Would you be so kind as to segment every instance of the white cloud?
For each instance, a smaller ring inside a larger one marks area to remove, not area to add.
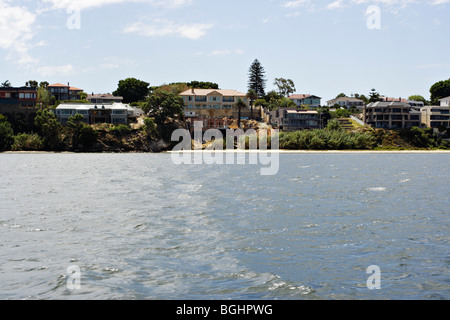
[[[170,9],[179,8],[190,4],[193,0],[168,0],[164,1],[160,0],[41,0],[45,3],[49,4],[51,7],[51,9],[63,9],[76,8],[80,10],[102,7],[102,6],[107,5],[126,3],[142,3],[151,5],[159,7],[169,8]]]
[[[75,74],[75,68],[70,64],[66,65],[58,66],[46,66],[37,68],[37,72],[44,77],[48,77],[56,75],[60,76],[64,76],[71,75]]]
[[[34,26],[36,19],[36,15],[30,12],[27,8],[18,6],[11,6],[8,2],[0,1],[0,48],[8,50],[8,58],[13,61],[22,65],[33,63],[35,59],[29,54],[29,50],[34,46],[31,44],[34,34]]]
[[[239,55],[244,53],[245,52],[241,49],[233,49],[235,50],[228,49],[224,49],[222,50],[214,50],[210,55],[214,56],[225,55],[235,54]]]
[[[304,5],[309,4],[310,1],[308,0],[296,0],[292,1],[289,1],[284,3],[282,6],[286,8],[297,8]]]
[[[146,24],[142,22],[136,22],[125,28],[124,33],[135,33],[143,36],[152,37],[167,36],[174,35],[194,40],[201,39],[206,33],[210,29],[214,26],[211,24],[178,24],[168,20],[156,19],[153,24]]]

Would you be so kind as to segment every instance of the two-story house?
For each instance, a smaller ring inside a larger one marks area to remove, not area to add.
[[[289,97],[296,105],[297,107],[306,106],[310,109],[316,108],[320,107],[322,98],[314,95],[306,94],[294,94]]]
[[[329,107],[333,107],[337,105],[341,106],[339,107],[344,107],[348,109],[355,107],[362,112],[364,105],[364,101],[360,99],[349,97],[340,97],[327,101],[327,106]]]
[[[49,93],[54,96],[56,100],[63,101],[75,100],[79,100],[81,99],[80,94],[84,90],[75,87],[71,87],[69,82],[67,85],[65,85],[60,83],[56,83],[48,86]]]
[[[29,114],[35,112],[38,107],[38,97],[36,88],[26,87],[0,87],[0,114],[2,114],[14,117],[17,113]]]
[[[251,113],[248,99],[244,93],[234,90],[206,89],[189,89],[179,94],[183,98],[184,104],[185,116],[192,124],[196,121],[203,121],[203,128],[226,128],[230,119],[238,119],[239,115],[239,111],[237,107],[237,103],[240,99],[245,104],[245,108],[241,108],[241,119],[246,119],[250,117]]]
[[[306,129],[319,129],[321,126],[321,119],[320,115],[317,111],[313,110],[301,110],[295,109],[284,108],[269,112],[269,123],[273,126],[278,128],[283,131],[294,131]]]

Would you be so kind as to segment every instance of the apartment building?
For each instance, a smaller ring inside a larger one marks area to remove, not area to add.
[[[16,114],[20,113],[27,114],[35,112],[38,107],[38,97],[36,88],[26,87],[0,87],[0,114],[14,117]]]
[[[450,106],[427,106],[422,108],[421,109],[422,117],[422,121],[427,127],[435,129],[442,127],[450,128]]]
[[[375,128],[395,129],[410,128],[415,126],[420,127],[422,123],[422,112],[419,110],[413,109],[409,103],[397,101],[393,102],[380,101],[380,102],[371,103],[364,108],[363,118],[365,123],[370,125]]]
[[[249,101],[245,93],[234,90],[204,89],[190,89],[180,93],[180,95],[184,102],[185,116],[192,124],[196,121],[202,121],[204,129],[211,128],[226,128],[230,119],[239,119],[239,111],[236,105],[239,100],[245,103],[245,108],[241,108],[241,119],[248,119],[251,115],[252,112],[250,108]]]
[[[77,114],[81,114],[84,118],[84,122],[91,124],[100,123],[123,124],[127,124],[129,119],[134,120],[137,116],[136,109],[128,105],[120,103],[106,104],[73,104],[65,103],[58,106],[55,111],[58,121],[63,124],[67,123],[69,118]]]
[[[269,123],[273,126],[278,128],[283,131],[295,131],[305,129],[317,129],[321,128],[321,119],[320,115],[317,111],[311,110],[303,110],[283,108],[273,111],[269,111]]]

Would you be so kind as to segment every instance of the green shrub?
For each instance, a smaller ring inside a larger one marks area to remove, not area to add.
[[[129,126],[122,124],[115,126],[109,130],[112,131],[110,132],[121,134],[119,135],[129,134],[131,132],[131,128]]]
[[[21,133],[23,134],[19,134],[14,137],[14,143],[12,147],[13,152],[14,151],[38,151],[42,149],[43,145],[43,140],[39,135],[32,133],[34,134]]]
[[[11,147],[14,142],[14,135],[13,130],[11,124],[5,119],[7,118],[2,115],[0,115],[0,151],[5,151],[10,150]]]

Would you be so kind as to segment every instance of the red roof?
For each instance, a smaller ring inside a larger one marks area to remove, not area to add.
[[[47,87],[68,87],[70,86],[59,83],[55,83],[57,84],[50,85]]]

